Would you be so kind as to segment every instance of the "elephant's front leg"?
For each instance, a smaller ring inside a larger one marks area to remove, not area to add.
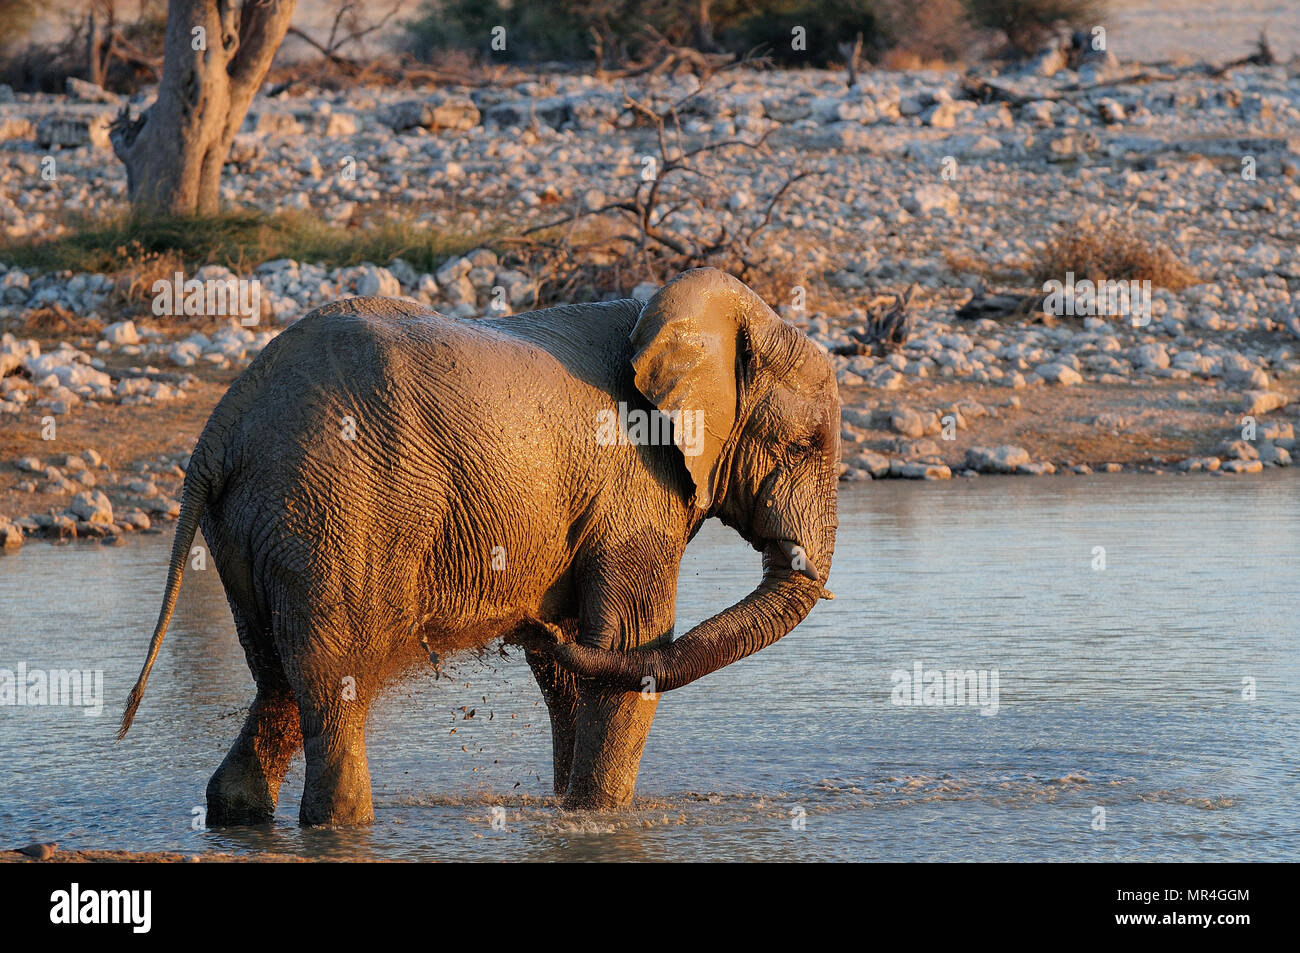
[[[573,758],[563,804],[566,809],[606,809],[626,806],[632,799],[641,759],[660,697],[649,683],[639,692],[613,690],[582,678],[578,682],[578,697]],[[626,651],[671,638],[676,595],[675,563],[632,580],[607,576],[592,588],[583,609],[578,640],[587,645]]]
[[[563,804],[566,809],[607,809],[625,806],[632,800],[640,762],[658,703],[658,696],[648,693],[609,692],[584,682],[579,688],[573,760]]]

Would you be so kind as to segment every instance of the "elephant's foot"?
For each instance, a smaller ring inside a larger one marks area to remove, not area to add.
[[[206,792],[207,806],[206,824],[212,827],[246,825],[259,825],[272,823],[277,801],[266,784],[258,784],[251,778],[237,780],[220,769],[209,781]]]
[[[370,824],[373,820],[371,784],[364,744],[364,711],[338,719],[328,717],[319,733],[308,734],[303,746],[307,764],[303,796],[300,808],[300,823],[304,826],[352,826]],[[311,719],[304,715],[304,729]]]
[[[308,769],[300,811],[300,824],[304,826],[356,826],[370,824],[374,819],[369,772],[364,756],[348,758],[336,763],[324,765],[313,771],[309,753]]]
[[[287,692],[269,695],[260,691],[250,710],[240,735],[208,783],[206,792],[207,808],[206,823],[210,826],[257,825],[270,823],[274,817],[280,787],[292,756],[300,746],[299,718],[296,704]]]
[[[567,811],[592,810],[605,811],[616,810],[627,807],[631,803],[634,793],[636,772],[632,771],[630,778],[614,778],[572,777],[568,787],[561,800],[561,807]]]
[[[309,798],[305,792],[300,809],[299,822],[303,827],[335,827],[364,826],[373,823],[374,815],[368,779],[363,791],[344,792],[336,791],[326,795],[319,794]]]
[[[580,693],[574,756],[562,805],[567,810],[606,810],[626,807],[632,800],[641,758],[657,706],[657,696],[649,697],[636,693],[605,693],[583,688]]]

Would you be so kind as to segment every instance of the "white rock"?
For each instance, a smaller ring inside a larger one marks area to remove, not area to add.
[[[1081,383],[1083,379],[1081,375],[1066,363],[1054,362],[1041,365],[1036,368],[1036,374],[1045,381],[1063,386],[1072,386]]]
[[[84,491],[76,494],[68,506],[68,512],[74,515],[79,519],[94,523],[108,524],[113,522],[113,512],[111,503],[105,494],[100,491]]]
[[[1251,390],[1243,394],[1242,408],[1244,413],[1251,416],[1260,416],[1286,406],[1288,399],[1286,395],[1275,391]]]
[[[401,287],[397,278],[387,269],[371,265],[363,267],[363,271],[357,278],[355,284],[356,293],[361,296],[397,297],[401,295]]]
[[[984,473],[1013,473],[1019,467],[1030,463],[1030,457],[1028,451],[1021,447],[1010,445],[1003,445],[996,447],[970,447],[966,453],[966,467]]]
[[[126,320],[113,323],[104,328],[101,337],[110,344],[116,346],[140,344],[140,338],[133,321]]]
[[[635,299],[643,303],[647,302],[657,293],[661,286],[651,282],[643,282],[634,287],[630,295]]]
[[[439,285],[444,287],[465,277],[474,266],[466,257],[454,257],[447,260],[438,270],[435,276]]]
[[[1158,343],[1147,343],[1134,348],[1130,353],[1129,358],[1135,367],[1146,369],[1159,368],[1168,368],[1170,364],[1170,358],[1165,348]]]
[[[940,214],[956,218],[960,207],[960,196],[948,186],[932,183],[920,187],[904,198],[902,205],[908,211],[921,216],[929,217]]]

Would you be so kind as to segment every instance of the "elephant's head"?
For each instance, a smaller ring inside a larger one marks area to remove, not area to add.
[[[746,285],[719,270],[706,268],[686,272],[659,291],[646,305],[632,334],[635,385],[653,405],[676,421],[702,419],[687,416],[702,411],[703,428],[691,442],[678,440],[691,482],[691,505],[733,527],[763,555],[763,577],[754,592],[666,646],[619,652],[572,644],[555,646],[555,657],[562,667],[628,690],[650,689],[661,692],[680,687],[770,645],[791,631],[814,607],[830,569],[835,538],[840,424],[840,411],[835,372],[826,354],[795,328],[782,320]]]

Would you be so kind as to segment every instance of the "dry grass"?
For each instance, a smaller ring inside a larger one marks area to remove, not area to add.
[[[451,234],[396,217],[363,227],[332,225],[304,213],[267,214],[253,211],[233,211],[197,218],[136,218],[129,216],[75,222],[63,235],[42,241],[18,240],[0,241],[0,261],[42,271],[94,272],[115,275],[133,272],[147,273],[182,262],[186,272],[213,263],[243,273],[266,261],[284,258],[336,267],[368,262],[383,265],[400,256],[419,271],[433,271],[452,254],[462,254],[483,243],[487,235]]]
[[[1175,256],[1169,248],[1152,236],[1144,235],[1130,227],[1111,222],[1097,223],[1081,221],[1059,229],[1042,250],[1032,267],[1035,281],[1061,280],[1067,272],[1073,273],[1077,280],[1150,281],[1152,285],[1172,290],[1180,290],[1201,280]]]

